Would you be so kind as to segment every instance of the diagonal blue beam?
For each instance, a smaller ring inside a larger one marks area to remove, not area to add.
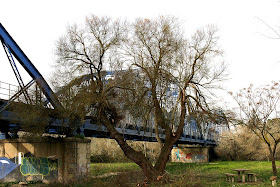
[[[13,39],[2,25],[0,22],[0,38],[3,42],[10,50],[13,55],[28,73],[36,82],[37,83],[44,94],[54,107],[55,108],[59,110],[63,110],[64,109],[60,102],[58,100],[55,94],[50,87],[38,70],[36,68],[24,53]]]

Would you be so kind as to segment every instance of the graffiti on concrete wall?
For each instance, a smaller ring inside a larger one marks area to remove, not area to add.
[[[9,159],[5,157],[1,157],[0,160],[0,179],[4,178],[7,175],[15,169],[18,165],[9,160]]]
[[[206,158],[207,160],[207,155],[205,155],[205,154],[198,151],[190,152],[186,152],[186,153],[179,149],[178,148],[176,152],[175,150],[175,161],[178,162],[200,162],[205,160]]]
[[[24,157],[22,160],[22,165],[20,166],[20,170],[21,174],[25,176],[30,175],[37,175],[46,176],[53,170],[57,170],[57,163],[53,162],[51,162],[46,158],[25,157]]]

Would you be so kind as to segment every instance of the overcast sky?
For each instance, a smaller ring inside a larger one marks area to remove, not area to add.
[[[260,19],[276,29],[280,24],[280,1],[276,0],[172,0],[143,0],[139,1],[133,0],[81,0],[77,1],[69,0],[50,0],[46,1],[30,0],[10,0],[8,1],[1,1],[0,10],[0,21],[6,29],[41,73],[47,80],[50,78],[51,66],[54,62],[54,56],[55,42],[61,35],[65,33],[66,26],[74,23],[83,24],[86,16],[93,14],[100,16],[110,16],[116,18],[124,18],[132,21],[138,17],[152,18],[162,15],[173,15],[182,20],[186,31],[191,33],[196,29],[209,24],[214,24],[219,28],[220,44],[225,53],[224,58],[229,65],[230,80],[225,83],[225,88],[229,91],[236,91],[244,87],[248,87],[250,83],[257,85],[269,83],[273,80],[280,81],[280,40],[270,39],[264,35],[274,37],[273,33]],[[15,79],[3,50],[4,49],[0,49],[0,81],[16,83]],[[25,82],[29,82],[30,78],[26,78]],[[22,74],[26,73],[21,70]]]

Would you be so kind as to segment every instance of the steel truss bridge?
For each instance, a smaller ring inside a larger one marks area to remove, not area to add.
[[[44,95],[46,105],[51,104],[53,108],[58,111],[63,110],[63,107],[57,98],[56,94],[52,90],[41,74],[32,63],[5,29],[0,22],[0,39],[5,52],[19,84],[19,86],[3,82],[0,81],[0,131],[7,135],[11,132],[17,131],[21,129],[20,125],[22,121],[16,117],[16,115],[9,107],[11,103],[16,104],[19,100],[20,96],[24,98],[28,105],[34,105],[34,100],[28,91],[29,88],[35,85],[36,91],[39,90],[39,96]],[[209,128],[203,133],[197,126],[195,120],[191,120],[190,123],[186,123],[182,136],[177,143],[186,144],[215,145],[216,133],[215,131],[210,131]],[[156,135],[153,128],[144,128],[140,125],[134,125],[127,123],[120,123],[115,129],[122,134],[125,139],[148,141],[156,141]],[[101,137],[110,138],[109,133],[103,125],[94,124],[88,119],[77,129],[76,133],[81,134],[87,137]],[[50,117],[50,127],[45,131],[48,133],[59,134],[62,120],[60,119]],[[16,60],[33,79],[28,84],[24,84],[16,64]],[[159,136],[162,141],[164,141],[165,137],[163,130],[159,128]]]

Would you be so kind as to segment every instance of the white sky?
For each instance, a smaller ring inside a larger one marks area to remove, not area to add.
[[[55,42],[61,35],[65,33],[66,26],[73,23],[83,24],[86,16],[92,14],[99,16],[110,16],[116,18],[126,18],[132,21],[138,17],[142,17],[151,18],[160,15],[173,15],[184,21],[184,25],[187,31],[194,31],[195,29],[208,24],[214,24],[218,26],[221,39],[219,44],[225,53],[224,58],[229,65],[230,80],[225,83],[225,88],[229,91],[236,91],[244,87],[248,87],[250,83],[257,85],[269,83],[271,80],[280,81],[280,40],[272,40],[262,35],[274,36],[270,29],[263,23],[258,18],[263,20],[273,27],[280,26],[280,1],[276,0],[175,0],[171,1],[163,0],[142,0],[140,1],[132,0],[50,0],[46,1],[30,0],[9,0],[0,2],[0,21],[14,39],[47,81],[50,78],[51,66],[54,62],[54,56]],[[17,83],[15,79],[3,50],[4,49],[0,49],[0,81],[12,83]],[[25,80],[27,83],[30,79]]]

